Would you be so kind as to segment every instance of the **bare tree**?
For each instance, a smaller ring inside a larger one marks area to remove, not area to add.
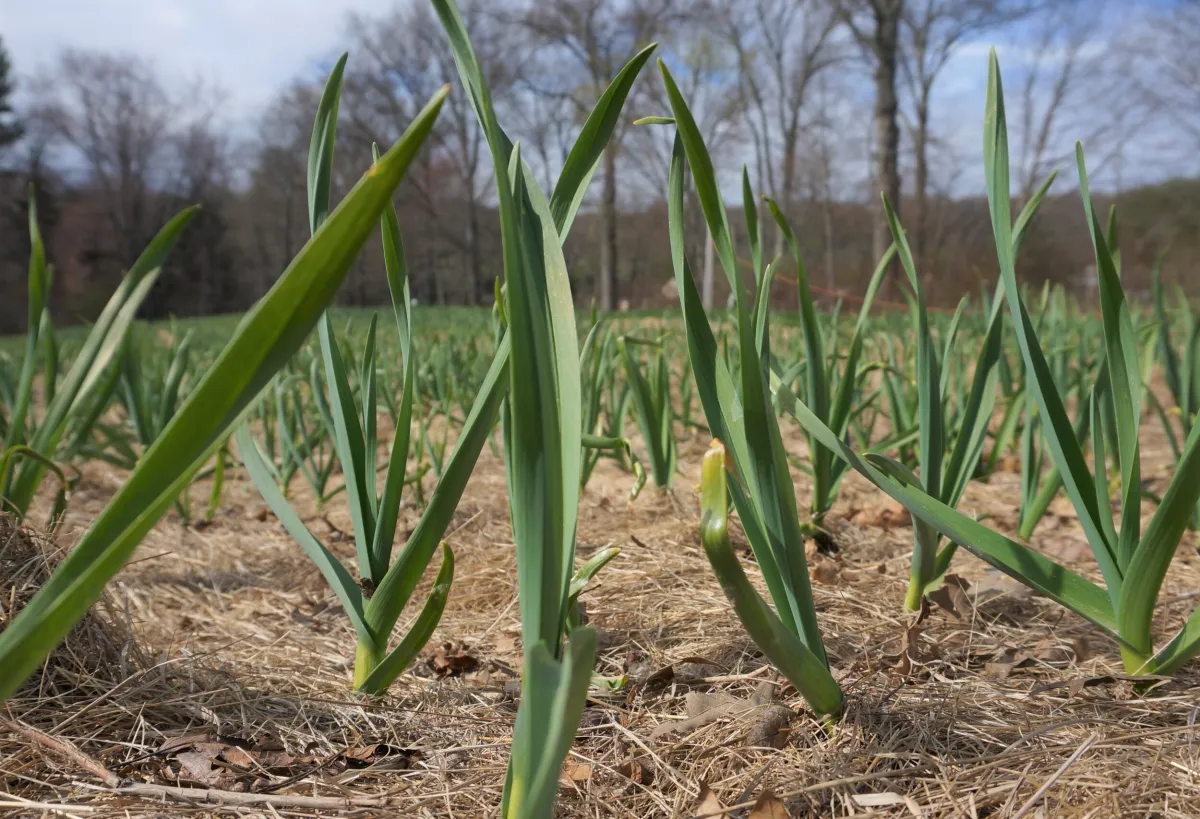
[[[718,174],[734,170],[736,166],[722,162],[741,130],[738,126],[744,112],[743,97],[740,87],[737,57],[724,38],[715,37],[702,25],[698,23],[680,27],[670,43],[672,56],[672,74],[687,102],[711,155]],[[627,139],[627,155],[651,197],[660,199],[668,184],[668,173],[674,136],[674,129],[652,127],[635,129]],[[688,235],[704,235],[701,295],[704,306],[713,307],[715,259],[711,237],[698,208],[689,208],[686,212],[698,222],[688,231]],[[644,84],[639,107],[647,111],[669,111],[664,85],[656,79]]]
[[[1130,131],[1130,123],[1142,107],[1125,68],[1124,54],[1106,46],[1098,3],[1091,0],[1057,0],[1035,19],[1033,37],[1022,42],[1015,50],[1021,57],[1006,75],[1017,77],[1017,141],[1019,145],[1016,180],[1022,200],[1028,199],[1052,169],[1073,164],[1074,143],[1080,140],[1089,151],[1089,167],[1093,173],[1120,158]],[[1096,99],[1105,99],[1104,116],[1096,116]]]
[[[443,31],[428,5],[419,4],[394,10],[379,17],[350,16],[348,27],[352,56],[348,70],[343,106],[348,138],[365,147],[371,140],[390,144],[437,89],[444,84],[457,85],[457,73]],[[422,203],[439,235],[464,257],[468,274],[468,299],[474,303],[484,303],[492,290],[484,263],[480,233],[482,210],[492,175],[483,136],[467,96],[455,90],[445,102],[435,130],[409,185]],[[498,19],[494,4],[471,2],[461,4],[474,45],[497,105],[502,106],[512,87],[514,75],[506,58],[512,45]]]
[[[933,89],[943,70],[961,46],[972,37],[1016,20],[1032,11],[1034,4],[1028,0],[907,0],[901,19],[900,67],[908,109],[902,115],[913,153],[913,214],[909,221],[911,242],[915,247],[915,252],[926,261],[929,236],[929,156],[931,137],[931,114]]]
[[[206,205],[181,239],[181,245],[142,308],[148,315],[191,314],[221,309],[234,289],[233,265],[223,210],[230,184],[230,149],[216,117],[218,92],[197,81],[170,92],[150,63],[131,55],[69,50],[62,53],[53,68],[33,81],[35,103],[28,115],[32,129],[44,141],[39,151],[49,147],[57,153],[62,167],[72,169],[75,183],[90,196],[91,206],[104,223],[104,230],[92,230],[85,251],[93,271],[111,274],[131,265],[167,219],[188,204]],[[42,162],[42,156],[31,154],[31,161]]]
[[[181,104],[171,99],[148,62],[134,56],[70,50],[61,54],[54,69],[34,81],[35,97],[38,101],[29,116],[40,119],[58,140],[82,165],[88,180],[103,196],[118,261],[125,266],[131,264],[167,214],[163,201],[156,193],[168,176],[172,130],[185,117]]]
[[[580,117],[587,114],[598,95],[632,56],[656,37],[670,33],[670,27],[686,18],[686,0],[560,0],[556,2],[533,2],[519,20],[533,37],[545,62],[529,85],[538,93],[570,102]],[[601,211],[602,233],[600,260],[600,307],[614,309],[617,302],[618,241],[618,159],[626,129],[619,127],[610,140],[604,158]]]
[[[826,289],[838,290],[836,272],[837,220],[835,214],[838,190],[848,186],[843,178],[846,168],[846,123],[835,102],[837,98],[846,96],[845,89],[836,77],[827,72],[818,79],[812,94],[812,115],[801,150],[800,173],[805,194],[819,213]]]
[[[1125,39],[1121,50],[1131,63],[1130,73],[1137,95],[1153,113],[1161,115],[1167,123],[1181,129],[1190,139],[1187,146],[1179,145],[1180,140],[1169,137],[1160,140],[1163,155],[1172,155],[1182,147],[1190,159],[1200,142],[1200,1],[1184,0],[1177,3],[1167,4],[1134,29],[1134,35]]]
[[[245,147],[249,168],[247,188],[237,202],[235,223],[241,246],[259,275],[255,287],[263,293],[308,238],[306,158],[312,127],[312,120],[320,95],[320,87],[312,82],[294,84],[280,92],[259,121],[256,136]]]
[[[833,0],[839,18],[847,27],[873,68],[874,100],[872,135],[872,174],[875,187],[882,190],[897,211],[901,208],[901,180],[899,168],[899,145],[900,141],[898,87],[901,21],[905,12],[906,0]],[[872,205],[874,209],[873,254],[876,259],[882,257],[891,242],[890,230],[880,201],[873,196]]]
[[[804,124],[802,117],[813,81],[844,55],[832,36],[839,22],[834,8],[825,0],[745,0],[726,5],[722,27],[737,56],[738,77],[747,126],[754,149],[759,190],[767,191],[786,212],[793,210],[798,183],[797,155],[798,145]],[[775,254],[782,253],[783,231],[775,230]]]
[[[237,266],[229,227],[229,203],[231,199],[233,156],[230,140],[218,124],[207,119],[194,121],[174,135],[170,144],[174,152],[172,176],[167,181],[167,190],[176,203],[175,207],[194,204],[202,206],[181,238],[172,267],[174,275],[164,275],[152,294],[162,306],[154,311],[206,315],[228,310],[230,304],[245,303],[240,297],[246,288],[236,273]]]
[[[559,170],[565,162],[578,131],[579,110],[574,101],[557,95],[547,95],[538,91],[542,86],[541,66],[532,60],[522,62],[517,71],[508,113],[513,129],[513,137],[520,136],[523,160],[528,164],[545,191],[552,190]]]

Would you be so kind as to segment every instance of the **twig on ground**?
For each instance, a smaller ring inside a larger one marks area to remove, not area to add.
[[[169,799],[186,804],[199,805],[271,806],[278,808],[305,808],[317,810],[348,810],[370,808],[399,808],[406,800],[396,797],[326,797],[240,792],[211,788],[198,788],[137,783],[108,789],[109,793],[146,799]]]
[[[117,787],[121,781],[120,777],[86,754],[68,740],[51,736],[33,727],[13,720],[0,718],[0,726],[19,734],[31,741],[42,746],[67,759],[82,771],[94,776],[108,787]]]
[[[1012,819],[1021,819],[1034,807],[1065,772],[1082,757],[1085,752],[1097,741],[1098,737],[1094,734],[1086,739],[1017,812]]]

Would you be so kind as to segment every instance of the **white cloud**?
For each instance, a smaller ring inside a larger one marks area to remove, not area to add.
[[[228,114],[235,119],[249,119],[262,110],[276,90],[298,75],[319,72],[322,62],[342,49],[343,22],[348,12],[378,13],[394,6],[393,0],[0,0],[0,34],[19,74],[29,75],[49,64],[64,47],[131,52],[152,60],[168,82],[182,83],[200,77],[227,93]]]

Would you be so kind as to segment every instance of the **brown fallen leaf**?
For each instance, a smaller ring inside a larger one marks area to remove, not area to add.
[[[169,737],[164,740],[157,750],[157,753],[161,755],[169,755],[174,752],[182,751],[190,749],[197,743],[211,742],[214,738],[209,734],[202,733],[198,734],[189,734],[176,737]]]
[[[245,769],[249,769],[258,765],[257,754],[252,754],[246,750],[234,745],[228,745],[220,753],[222,760],[232,765]]]
[[[194,735],[164,742],[159,751],[178,766],[176,777],[210,787],[229,788],[237,786],[245,787],[246,776],[263,770],[257,755],[239,746],[200,735]]]
[[[884,658],[894,672],[902,676],[909,676],[916,667],[924,664],[934,656],[933,649],[928,650],[924,648],[921,638],[922,630],[920,625],[927,615],[929,610],[928,603],[922,599],[922,606],[918,613],[908,621],[902,634],[900,649],[897,654],[889,655]]]
[[[219,735],[193,734],[167,738],[148,762],[167,760],[165,769],[155,764],[156,774],[179,780],[190,781],[210,787],[239,791],[260,790],[265,786],[276,784],[273,777],[282,777],[283,781],[318,769],[364,767],[370,762],[354,762],[355,755],[366,759],[372,755],[391,754],[407,768],[417,752],[389,748],[385,745],[370,746],[366,749],[352,749],[347,752],[348,758],[341,753],[319,756],[312,753],[318,748],[312,743],[300,757],[288,753],[279,737],[269,732],[257,733],[251,736],[235,736],[233,732],[224,731]],[[124,776],[133,772],[125,770]]]
[[[342,755],[351,767],[366,767],[372,765],[380,759],[391,754],[397,750],[384,743],[375,743],[348,748]]]
[[[751,728],[746,740],[747,745],[753,747],[769,747],[779,749],[786,744],[788,737],[788,730],[795,715],[793,711],[785,706],[778,704],[773,704],[763,708]]]
[[[215,786],[222,778],[224,772],[213,767],[213,760],[217,754],[207,751],[187,751],[178,754],[175,759],[179,765],[179,778],[208,786]]]
[[[565,784],[583,782],[588,780],[592,774],[592,765],[588,763],[579,762],[572,758],[568,757],[565,761],[560,776],[560,783]]]
[[[764,790],[752,806],[748,819],[790,819],[790,815],[782,801],[769,790]]]
[[[974,607],[967,592],[970,588],[970,583],[965,579],[957,575],[950,574],[945,576],[941,586],[926,596],[929,600],[961,622],[969,622],[972,618]]]
[[[516,653],[518,644],[518,636],[507,632],[501,632],[494,638],[495,649],[498,654],[511,654]]]
[[[993,655],[992,660],[986,664],[985,669],[988,674],[999,680],[1005,680],[1016,669],[1040,663],[1053,666],[1061,666],[1070,662],[1074,656],[1074,651],[1066,649],[1043,639],[1030,648],[1005,648]]]
[[[624,761],[617,768],[617,772],[634,783],[643,786],[651,784],[654,779],[654,769],[638,758],[632,758]]]
[[[1008,678],[1013,670],[1033,660],[1033,653],[1027,650],[1008,648],[985,665],[985,673],[998,680],[1002,681]]]
[[[836,585],[839,581],[839,568],[835,562],[828,560],[821,560],[812,564],[810,569],[810,573],[813,580],[823,585]]]
[[[696,808],[694,813],[701,816],[722,813],[726,809],[706,782],[701,782],[699,788],[699,794]]]
[[[461,646],[457,647],[450,643],[443,643],[434,650],[434,655],[427,660],[427,665],[440,678],[455,676],[475,670],[479,664],[478,659],[466,652]]]
[[[1064,665],[1073,661],[1075,657],[1074,648],[1067,648],[1048,638],[1043,638],[1034,646],[1033,653],[1035,659],[1043,663],[1054,665]]]

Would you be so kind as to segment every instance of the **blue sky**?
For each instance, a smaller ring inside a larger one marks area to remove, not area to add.
[[[378,12],[391,7],[389,0],[0,0],[0,32],[18,73],[29,74],[50,62],[62,47],[75,47],[135,53],[151,59],[169,82],[182,83],[196,76],[214,82],[228,95],[229,114],[236,119],[252,116],[263,109],[275,91],[300,74],[310,72],[338,48],[346,14],[351,11]]]
[[[49,64],[64,46],[136,53],[152,61],[169,87],[201,78],[224,92],[226,118],[236,131],[250,126],[265,109],[276,91],[298,76],[319,77],[331,58],[344,47],[345,18],[350,11],[376,15],[390,9],[397,0],[0,0],[0,31],[18,74],[28,75]],[[939,80],[934,109],[935,127],[956,160],[952,188],[961,193],[982,191],[979,159],[982,110],[989,42],[967,43]],[[1135,143],[1129,153],[1125,184],[1180,172],[1193,163],[1177,156],[1151,164],[1162,153]],[[1010,96],[1019,80],[1022,64],[1021,34],[1010,32],[999,46]],[[1109,29],[1125,25],[1151,7],[1168,5],[1175,0],[1111,0]],[[1056,139],[1060,153],[1068,153],[1076,133],[1064,133]],[[860,106],[869,106],[869,88],[864,85]],[[1010,97],[1010,126],[1014,118]],[[1103,174],[1096,183],[1106,185]],[[1162,128],[1152,136],[1162,138]]]

